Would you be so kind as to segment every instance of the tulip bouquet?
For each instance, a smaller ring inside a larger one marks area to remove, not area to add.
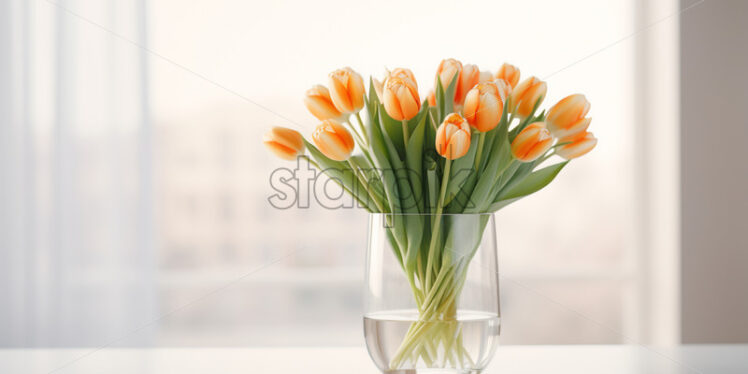
[[[458,299],[475,249],[482,240],[479,236],[455,249],[450,227],[440,227],[440,215],[494,212],[547,186],[569,161],[590,151],[596,145],[597,139],[588,131],[590,104],[582,94],[569,95],[547,110],[539,111],[547,90],[547,84],[534,76],[520,82],[520,70],[506,63],[493,74],[453,59],[446,59],[439,64],[433,89],[422,102],[415,77],[410,70],[401,68],[388,71],[383,81],[371,78],[367,94],[361,76],[348,67],[329,74],[328,87],[318,85],[307,91],[304,101],[309,111],[322,122],[312,131],[310,143],[294,130],[276,127],[265,135],[264,144],[280,158],[292,160],[309,152],[310,162],[335,181],[369,212],[388,214],[388,240],[411,288],[420,318],[411,325],[390,365],[391,370],[399,369],[406,360],[429,360],[429,352],[442,345],[450,360],[469,361],[457,345],[449,343],[460,331],[448,331],[451,325],[433,324],[428,322],[455,319]],[[554,155],[565,160],[545,166]]]

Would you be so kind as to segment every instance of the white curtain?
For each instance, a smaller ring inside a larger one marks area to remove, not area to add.
[[[151,131],[148,108],[147,39],[144,0],[125,1],[113,0],[78,1],[62,0],[0,0],[0,347],[95,346],[105,345],[130,346],[149,344],[154,334],[149,328],[140,328],[156,318],[154,215],[152,186]]]

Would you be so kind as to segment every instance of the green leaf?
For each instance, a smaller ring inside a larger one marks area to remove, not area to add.
[[[395,228],[396,232],[396,236],[403,238],[405,243],[405,255],[403,259],[406,269],[411,272],[414,270],[418,253],[423,235],[423,216],[415,214],[407,214],[400,216],[395,216],[396,220],[404,220],[403,225]],[[405,165],[397,155],[396,147],[391,138],[384,136],[383,140],[390,156],[389,161],[394,170],[396,186],[399,192],[400,204],[402,211],[408,213],[418,213],[418,207],[413,189],[412,189]],[[384,110],[380,104],[380,111]]]
[[[549,184],[569,161],[565,161],[544,168],[531,173],[520,182],[515,184],[501,192],[494,203],[490,206],[490,211],[495,211],[504,207],[522,198],[538,191]]]
[[[435,93],[435,97],[438,110],[438,122],[441,123],[446,116],[454,111],[454,100],[458,74],[457,74],[452,78],[445,91],[440,78],[437,74]]]
[[[474,173],[473,165],[477,150],[477,141],[471,141],[470,147],[465,156],[452,161],[449,180],[448,183],[445,196],[444,205],[447,206],[457,194],[470,175]]]
[[[437,74],[436,81],[435,94],[435,98],[437,110],[437,116],[436,118],[439,123],[441,123],[446,115],[444,105],[445,100],[444,99],[444,89],[440,78]],[[437,126],[438,128],[438,123]]]
[[[469,201],[465,206],[464,212],[471,213],[483,212],[487,209],[491,202],[491,191],[500,175],[505,170],[512,158],[510,150],[510,146],[507,140],[507,129],[509,125],[506,112],[503,114],[499,124],[495,130],[496,132],[492,143],[489,148],[490,152],[485,168],[476,176],[477,180],[474,188],[470,191],[465,190],[465,194],[470,197]]]
[[[402,211],[410,213],[417,213],[418,209],[412,189],[409,180],[408,174],[405,165],[397,154],[397,147],[389,137],[383,136],[384,144],[390,157],[389,158],[390,165],[394,171],[395,175],[395,181],[399,191],[400,200]],[[383,106],[380,105],[380,112],[383,112]]]
[[[400,213],[400,200],[398,192],[396,188],[397,184],[393,169],[390,163],[387,148],[385,144],[384,137],[379,126],[377,126],[378,120],[367,127],[368,136],[371,140],[370,145],[376,169],[380,174],[380,178],[387,198],[386,200],[389,205],[389,213]],[[374,108],[374,114],[375,118],[379,111],[379,108]]]
[[[445,102],[444,105],[445,111],[443,115],[445,118],[447,114],[454,112],[454,101],[457,81],[458,81],[459,74],[455,74],[452,80],[448,86],[445,92],[444,97]],[[442,120],[443,122],[443,117]]]
[[[403,123],[394,119],[387,114],[382,103],[380,103],[378,111],[379,115],[379,120],[383,129],[383,134],[386,138],[390,139],[396,150],[391,156],[396,155],[401,161],[405,156],[405,151],[403,139]]]
[[[421,116],[420,121],[410,136],[406,152],[406,159],[407,173],[409,177],[415,199],[420,212],[424,212],[424,202],[425,198],[423,195],[422,174],[423,141],[424,141],[426,122],[426,116]]]
[[[426,132],[424,142],[425,148],[425,152],[436,153],[435,138],[436,140],[436,131],[440,123],[435,122],[438,115],[438,110],[435,106],[429,109],[427,117],[427,124],[425,131]]]
[[[373,84],[373,78],[370,77],[369,92],[368,98],[364,96],[368,117],[368,126],[364,126],[368,129],[378,122],[377,110],[379,106],[380,102]],[[367,141],[370,145],[371,139],[369,130],[367,130],[367,133],[362,135],[367,137]]]
[[[424,167],[426,174],[426,179],[427,183],[426,190],[426,195],[428,198],[427,212],[430,213],[436,208],[438,198],[438,194],[440,189],[439,183],[440,183],[437,173],[438,164],[432,156],[427,155],[424,161]]]
[[[464,212],[471,213],[485,212],[491,203],[491,198],[490,194],[498,179],[500,174],[504,172],[512,160],[510,148],[506,135],[506,131],[502,131],[496,136],[491,154],[485,169],[478,177],[478,181],[470,197],[470,202]]]
[[[371,77],[370,76],[369,93],[367,107],[369,103],[372,108],[377,108],[380,103],[375,87],[373,82],[373,78]]]

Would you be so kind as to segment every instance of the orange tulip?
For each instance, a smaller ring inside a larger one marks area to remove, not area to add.
[[[555,152],[560,156],[568,160],[582,156],[592,150],[597,145],[597,140],[592,133],[583,131],[569,137],[560,139],[560,143],[570,142],[570,143],[557,148]]]
[[[436,107],[436,100],[434,90],[430,90],[432,91],[429,91],[427,98],[429,105],[429,106],[434,107]]]
[[[511,152],[515,158],[522,162],[529,162],[535,160],[546,152],[552,145],[553,138],[543,122],[536,122],[529,125],[518,134],[511,145]]]
[[[312,139],[317,147],[324,155],[333,160],[340,161],[344,161],[349,158],[355,145],[353,138],[349,131],[339,123],[333,120],[325,120],[315,129],[312,135]]]
[[[299,155],[303,154],[304,148],[304,144],[303,139],[300,133],[291,129],[280,127],[274,127],[263,136],[263,142],[270,151],[280,158],[287,160],[294,160]]]
[[[305,92],[304,103],[310,113],[320,120],[333,119],[341,118],[342,114],[337,109],[331,100],[329,90],[322,85],[316,85]]]
[[[520,76],[520,70],[513,65],[504,62],[497,72],[495,76],[498,79],[502,79],[508,83],[512,88],[516,87],[517,83],[519,82]]]
[[[591,119],[585,117],[590,109],[590,104],[582,94],[573,94],[561,100],[548,110],[546,121],[548,128],[555,137],[560,138],[568,137],[575,134],[585,131],[589,126]]]
[[[471,138],[470,127],[467,121],[457,113],[450,113],[437,130],[435,143],[437,152],[442,156],[450,160],[457,159],[464,156],[469,151]]]
[[[463,68],[458,81],[456,85],[455,96],[455,104],[459,105],[463,104],[464,101],[467,94],[475,85],[479,83],[480,75],[480,71],[476,65],[466,64]]]
[[[511,96],[511,102],[512,112],[519,117],[523,119],[530,115],[535,105],[544,99],[547,89],[546,83],[535,77],[530,77],[516,86],[513,90]]]
[[[363,81],[360,75],[348,67],[336,70],[329,74],[329,85],[331,99],[337,109],[342,113],[352,113],[360,111],[364,105],[364,97],[365,91]]]
[[[399,121],[408,120],[412,118],[419,112],[421,104],[417,89],[412,81],[407,78],[391,77],[385,83],[383,94],[383,102],[386,112],[394,119]]]
[[[462,64],[457,60],[449,58],[449,59],[442,60],[438,67],[437,72],[437,77],[441,82],[443,89],[446,90],[452,80],[456,78],[459,82],[461,71],[462,73]]]
[[[463,111],[469,124],[481,132],[486,132],[491,130],[497,126],[501,118],[503,111],[503,102],[500,96],[497,86],[493,81],[476,85],[473,89],[469,91],[466,97]]]

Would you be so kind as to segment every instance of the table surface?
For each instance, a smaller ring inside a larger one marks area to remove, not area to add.
[[[363,347],[341,348],[173,348],[127,349],[116,348],[94,349],[0,349],[0,374],[90,373],[125,373],[192,374],[273,373],[378,374]],[[669,348],[626,345],[617,346],[605,345],[569,346],[501,346],[485,373],[561,374],[566,373],[582,374],[653,373],[661,374],[684,373],[748,374],[748,345],[689,345]]]

